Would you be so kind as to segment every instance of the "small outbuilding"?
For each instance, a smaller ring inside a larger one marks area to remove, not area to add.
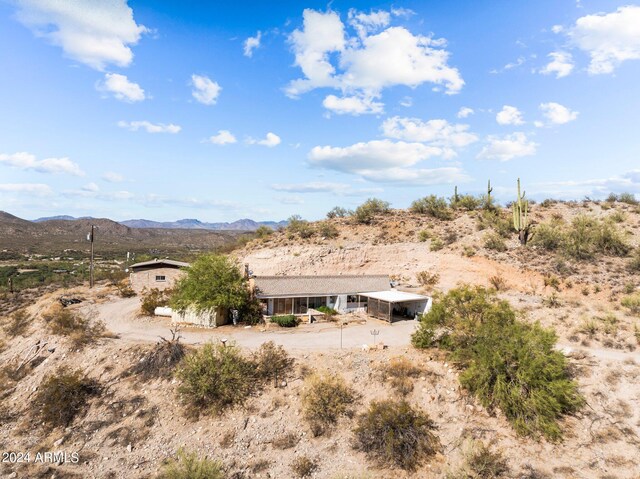
[[[374,292],[360,293],[360,296],[366,298],[367,308],[367,313],[371,316],[390,322],[394,320],[413,318],[429,311],[432,305],[432,298],[423,295],[396,290],[388,290]]]
[[[156,259],[149,261],[134,264],[129,267],[131,288],[138,293],[145,289],[149,290],[155,288],[160,290],[171,289],[175,284],[185,273],[183,269],[190,266],[190,264],[183,262],[166,259]]]

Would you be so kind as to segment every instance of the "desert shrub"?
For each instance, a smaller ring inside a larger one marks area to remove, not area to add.
[[[339,234],[338,228],[334,225],[328,222],[322,222],[317,225],[317,229],[319,236],[331,239],[336,238]]]
[[[322,312],[324,315],[324,319],[328,321],[332,321],[338,319],[334,317],[338,314],[338,311],[330,307],[324,305],[317,308],[316,307],[317,311]]]
[[[393,466],[412,471],[419,465],[424,458],[435,455],[439,448],[439,442],[437,438],[432,432],[435,426],[426,413],[414,408],[406,401],[385,400],[371,403],[366,411],[357,418],[357,426],[354,431],[354,447],[358,450],[365,452],[369,459],[381,466]]]
[[[294,315],[282,315],[278,316],[272,316],[270,321],[282,327],[294,327],[298,326],[300,322],[298,318]]]
[[[275,438],[272,442],[272,446],[277,449],[283,450],[292,448],[296,446],[299,442],[300,438],[297,434],[292,432],[289,432]]]
[[[598,253],[616,256],[625,256],[629,251],[629,247],[621,236],[617,228],[611,223],[582,215],[575,218],[574,219],[564,238],[563,247],[564,252],[569,256],[579,260],[591,259]]]
[[[428,230],[421,230],[418,234],[418,239],[420,242],[424,242],[431,238],[431,232]]]
[[[468,211],[473,211],[477,209],[481,206],[482,200],[481,198],[476,197],[472,195],[462,195],[458,197],[458,201],[454,204],[457,208],[461,208]]]
[[[633,272],[640,272],[640,248],[636,248],[628,264],[628,269]]]
[[[177,452],[177,459],[169,459],[162,468],[159,475],[159,479],[224,479],[226,476],[221,462],[212,460],[205,457],[200,458],[196,452],[192,452],[188,453],[181,449]]]
[[[375,198],[370,198],[363,203],[362,205],[358,206],[354,213],[354,218],[358,223],[369,224],[376,215],[382,215],[390,213],[390,205],[388,202]]]
[[[303,416],[311,428],[314,436],[322,435],[333,427],[341,416],[349,416],[352,412],[351,408],[356,398],[356,392],[347,385],[341,376],[316,373],[305,379],[305,388],[302,395]]]
[[[612,193],[609,194],[606,199],[607,202],[613,203],[618,201],[618,195],[612,192]]]
[[[623,192],[618,195],[617,201],[620,202],[632,205],[638,205],[639,203],[634,194],[627,192]]]
[[[562,354],[554,349],[556,338],[555,333],[536,324],[532,325],[516,320],[514,311],[506,301],[499,300],[492,291],[479,287],[462,286],[437,297],[431,310],[423,316],[418,329],[412,338],[413,344],[420,348],[435,346],[450,352],[451,358],[464,369],[459,378],[462,386],[474,394],[487,409],[500,408],[519,434],[528,435],[542,435],[552,440],[557,439],[562,435],[557,422],[561,416],[575,412],[585,403],[577,389],[577,385],[569,376],[566,359]]]
[[[252,361],[255,365],[255,369],[254,374],[259,378],[265,381],[273,379],[277,375],[282,378],[286,377],[292,370],[294,366],[294,359],[289,356],[282,346],[276,346],[273,341],[269,341],[262,344],[258,350],[252,354]]]
[[[255,325],[264,322],[263,314],[264,312],[263,307],[259,299],[255,297],[251,298],[247,298],[247,299],[238,310],[239,316],[240,321],[251,325]]]
[[[605,221],[601,221],[596,231],[595,241],[596,251],[599,253],[607,255],[624,257],[629,253],[630,247],[626,242],[619,231],[613,223]]]
[[[87,316],[79,312],[58,306],[54,306],[50,311],[46,313],[43,317],[49,328],[52,334],[69,337],[72,343],[76,347],[82,347],[95,341],[100,338],[108,336],[103,322],[94,320]]]
[[[241,405],[255,389],[258,385],[255,380],[255,365],[241,354],[238,348],[233,345],[214,345],[207,343],[200,349],[186,355],[175,373],[179,381],[178,392],[181,400],[187,409],[187,413],[193,416],[198,416],[202,412],[220,413],[226,408],[233,405]]]
[[[497,479],[507,477],[510,471],[507,461],[501,451],[493,451],[483,443],[479,441],[472,441],[465,449],[463,456],[463,464],[453,473],[447,474],[447,479]]]
[[[98,382],[85,376],[80,370],[73,371],[63,366],[43,379],[31,404],[31,408],[41,422],[48,428],[63,427],[69,426],[75,418],[84,414],[88,408],[89,399],[100,394],[100,386]]]
[[[295,477],[301,479],[309,477],[318,470],[319,466],[317,460],[312,459],[306,456],[297,456],[291,464],[290,467]]]
[[[505,238],[509,238],[513,232],[512,218],[510,216],[502,214],[499,210],[484,210],[478,217],[478,229],[482,230],[487,229],[493,229],[496,233]]]
[[[628,308],[631,313],[635,315],[640,315],[640,293],[635,295],[631,295],[624,298],[621,301],[622,306]]]
[[[144,380],[149,380],[157,378],[167,378],[171,376],[177,366],[186,354],[186,350],[184,344],[180,342],[180,337],[176,330],[171,330],[172,335],[172,339],[168,340],[161,337],[159,342],[149,349],[132,367],[127,370],[127,375],[135,375],[139,376]]]
[[[558,277],[554,275],[548,274],[546,275],[545,275],[543,279],[544,285],[546,287],[551,287],[557,291],[561,290],[560,289],[560,281]]]
[[[25,334],[29,328],[31,323],[31,319],[24,309],[21,309],[12,314],[8,319],[4,326],[4,330],[6,334],[10,337],[20,336]]]
[[[444,248],[444,242],[439,238],[435,238],[431,240],[430,245],[430,251],[438,251]]]
[[[501,291],[507,288],[507,284],[505,279],[501,276],[498,275],[494,275],[489,278],[489,282],[496,291]]]
[[[423,369],[417,366],[406,358],[402,357],[391,358],[390,363],[382,365],[380,369],[383,379],[388,380],[393,389],[401,395],[408,395],[413,389],[413,379],[417,378],[423,373]]]
[[[501,236],[494,232],[486,235],[485,234],[484,243],[485,248],[499,252],[503,252],[507,250],[506,244]]]
[[[429,216],[443,220],[448,220],[452,218],[452,213],[445,199],[441,197],[437,197],[436,195],[429,195],[429,196],[413,201],[410,208],[412,212],[420,214],[425,214]]]
[[[426,287],[433,287],[438,283],[440,279],[440,275],[437,273],[431,273],[427,271],[423,271],[416,273],[416,279],[421,286]]]
[[[267,238],[273,234],[274,233],[273,229],[267,226],[263,225],[261,225],[256,229],[255,233],[258,238],[263,239]]]
[[[329,219],[340,218],[344,218],[352,215],[354,213],[353,212],[344,208],[337,206],[336,206],[329,211],[326,216]]]
[[[530,244],[538,246],[548,251],[554,251],[562,246],[564,239],[564,230],[565,226],[563,221],[554,220],[548,223],[543,223],[536,226],[535,233]]]
[[[166,307],[170,302],[172,291],[168,289],[164,290],[160,290],[157,288],[153,288],[149,290],[145,289],[142,293],[141,310],[142,313],[148,316],[153,316],[157,307]]]

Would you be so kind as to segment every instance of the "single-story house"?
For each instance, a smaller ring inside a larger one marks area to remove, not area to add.
[[[330,307],[342,313],[357,311],[368,311],[368,305],[371,301],[373,316],[391,322],[394,317],[412,317],[427,310],[431,303],[430,297],[392,290],[388,275],[320,275],[318,276],[257,276],[252,278],[255,295],[262,303],[268,315],[296,314],[300,315],[307,314],[309,310],[324,306]],[[383,309],[387,315],[382,314]]]
[[[161,290],[173,288],[177,280],[185,274],[183,268],[188,267],[189,263],[165,259],[155,259],[150,261],[142,262],[134,264],[129,267],[131,288],[138,293],[145,289],[149,290],[155,288]]]

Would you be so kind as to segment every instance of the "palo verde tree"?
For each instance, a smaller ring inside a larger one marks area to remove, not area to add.
[[[244,308],[250,300],[250,294],[244,277],[237,264],[224,255],[208,254],[197,258],[186,271],[186,275],[177,282],[171,301],[171,306],[178,310],[183,311],[190,307],[198,311],[210,310],[218,307],[238,309]]]

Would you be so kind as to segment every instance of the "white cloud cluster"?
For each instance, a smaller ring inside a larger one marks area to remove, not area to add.
[[[501,137],[491,135],[487,137],[487,143],[478,155],[477,159],[493,159],[501,161],[508,161],[514,158],[534,155],[537,148],[537,144],[529,140],[525,134],[521,132],[515,132],[515,133]]]
[[[573,71],[574,65],[572,55],[566,52],[559,51],[557,52],[552,52],[547,56],[551,58],[551,60],[546,66],[538,71],[544,75],[555,74],[557,78],[562,78],[568,76]]]
[[[102,177],[103,180],[112,183],[116,183],[124,181],[124,177],[120,174],[115,172],[106,172]]]
[[[103,81],[97,83],[96,88],[100,91],[107,93],[111,93],[116,99],[131,103],[145,100],[146,97],[145,92],[138,84],[129,80],[125,75],[113,73],[106,73]]]
[[[15,194],[24,194],[42,196],[47,196],[52,194],[53,192],[49,186],[45,184],[31,183],[6,183],[4,184],[0,184],[0,192],[3,192]]]
[[[257,140],[252,138],[247,138],[246,143],[251,144],[256,144],[268,147],[275,147],[281,143],[281,138],[274,133],[268,132],[265,138],[261,140]]]
[[[554,125],[565,124],[576,119],[579,113],[575,111],[572,111],[568,108],[556,102],[550,102],[548,103],[542,103],[539,107],[542,112],[544,117],[548,120],[549,123]]]
[[[79,165],[73,162],[68,158],[48,158],[41,160],[37,160],[35,156],[26,152],[18,152],[13,154],[0,154],[0,164],[5,164],[9,166],[23,170],[31,170],[43,173],[63,173],[75,176],[84,176],[85,173],[80,169]]]
[[[171,124],[163,124],[161,123],[155,124],[148,121],[133,121],[129,122],[123,121],[118,121],[118,127],[125,128],[131,131],[137,131],[143,129],[149,133],[168,133],[175,134],[181,131],[181,127],[179,125]]]
[[[219,145],[232,144],[237,142],[236,137],[228,130],[219,130],[217,135],[213,135],[209,137],[206,141],[210,143]]]
[[[275,184],[271,185],[273,190],[289,193],[330,193],[342,196],[360,196],[374,194],[383,191],[381,188],[354,188],[353,184],[332,182],[321,182],[312,182],[293,184]]]
[[[356,95],[352,96],[338,97],[334,95],[328,95],[323,101],[323,106],[332,112],[338,114],[350,114],[356,116],[363,114],[378,114],[383,112],[384,107],[383,103],[376,101],[373,97],[361,96]]]
[[[56,0],[21,0],[16,3],[18,7],[17,17],[19,21],[31,29],[35,35],[44,38],[51,43],[62,48],[66,56],[101,71],[108,65],[115,65],[119,67],[126,67],[132,62],[133,54],[130,47],[138,42],[142,34],[148,31],[146,27],[135,22],[132,9],[128,6],[126,0],[92,1],[80,1],[72,2]]]
[[[443,148],[442,155],[446,157],[451,157],[455,156],[454,148],[461,148],[477,141],[478,137],[474,134],[468,131],[469,126],[464,124],[451,124],[447,121],[443,119],[436,119],[425,121],[415,118],[403,118],[396,116],[383,121],[382,128],[383,132],[386,137],[414,142],[421,142],[436,146]]]
[[[504,105],[501,111],[497,113],[496,118],[497,123],[501,125],[521,125],[525,122],[522,117],[522,113],[515,107],[507,105]]]
[[[458,111],[456,116],[459,118],[466,118],[475,113],[473,109],[468,107],[463,107]]]
[[[612,176],[608,178],[600,178],[581,180],[560,181],[540,183],[536,185],[538,193],[561,198],[573,198],[582,196],[603,197],[612,192],[626,192],[635,193],[636,198],[640,199],[640,170],[631,170],[620,175]]]
[[[198,102],[207,105],[215,105],[218,97],[222,88],[218,83],[213,81],[208,77],[195,74],[191,75],[192,95]]]
[[[251,58],[254,50],[260,47],[262,34],[261,31],[258,31],[255,37],[249,37],[245,40],[244,45],[244,56]]]
[[[575,25],[567,33],[573,44],[590,55],[591,60],[588,69],[590,74],[601,74],[612,73],[623,61],[640,59],[640,5],[626,5],[618,8],[615,12],[604,14],[596,14],[583,16],[577,20]]]
[[[335,11],[321,12],[305,8],[303,15],[303,27],[294,31],[289,37],[295,56],[295,64],[300,67],[305,77],[290,82],[285,91],[289,96],[294,97],[314,89],[325,87],[341,90],[344,98],[359,98],[358,108],[342,108],[342,112],[363,113],[362,105],[379,98],[383,89],[391,86],[402,85],[414,88],[426,82],[442,86],[450,94],[459,92],[464,82],[457,69],[448,65],[449,52],[444,49],[445,41],[427,36],[415,35],[403,27],[389,26],[391,16],[388,12],[378,11],[367,14],[351,10],[348,19],[349,25],[356,30],[356,35],[349,35],[346,26]],[[336,105],[336,96],[329,100],[325,99],[325,104]]]

